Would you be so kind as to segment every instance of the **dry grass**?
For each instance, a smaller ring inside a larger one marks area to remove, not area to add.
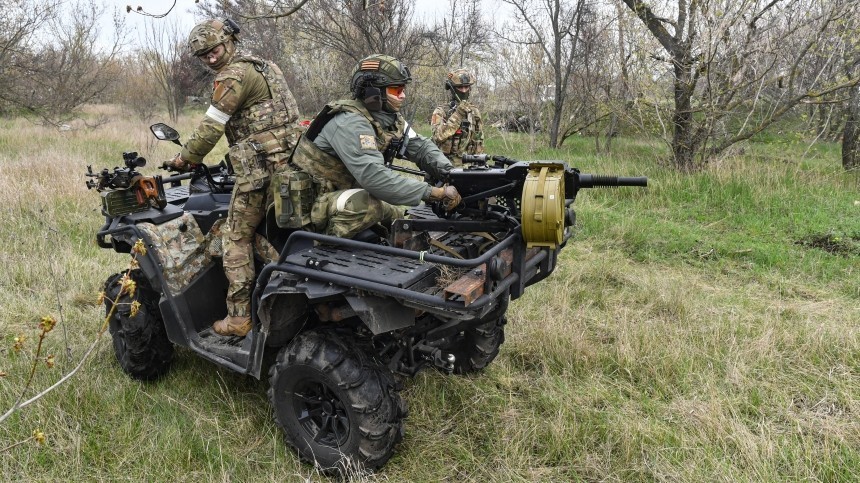
[[[768,481],[801,480],[848,481],[860,479],[860,288],[857,259],[794,243],[804,235],[833,229],[860,233],[860,208],[849,211],[853,179],[830,168],[729,158],[700,175],[682,176],[655,165],[652,154],[634,162],[621,154],[611,158],[577,158],[584,171],[649,174],[652,186],[646,191],[585,192],[578,201],[581,229],[563,254],[557,272],[510,305],[506,342],[497,361],[477,377],[446,377],[428,370],[405,384],[410,410],[406,439],[382,474],[352,478],[369,481],[569,481],[573,480]],[[0,454],[0,474],[7,480],[325,481],[290,452],[273,422],[265,393],[268,384],[221,370],[180,349],[172,373],[154,384],[141,384],[124,377],[106,340],[95,357],[73,381],[0,425],[0,449],[27,437],[38,427],[48,435],[46,445],[26,444]],[[92,236],[101,223],[97,194],[83,187],[86,164],[96,169],[120,165],[122,150],[137,150],[155,166],[177,151],[174,145],[152,142],[147,126],[124,118],[119,107],[94,107],[91,116],[106,115],[114,121],[97,130],[50,131],[22,120],[0,120],[0,203],[4,222],[0,228],[0,372],[0,407],[7,408],[21,389],[39,317],[48,313],[63,317],[47,344],[57,358],[57,368],[38,370],[35,387],[46,387],[74,363],[99,326],[103,311],[94,301],[104,279],[127,264],[126,257],[95,247]],[[29,344],[22,353],[12,350],[12,337],[28,334]],[[630,154],[649,150],[650,143],[630,141]],[[189,134],[197,115],[180,121],[179,130]]]

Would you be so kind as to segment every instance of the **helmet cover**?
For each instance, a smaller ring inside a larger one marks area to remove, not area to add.
[[[447,75],[447,82],[453,87],[465,87],[473,85],[475,83],[475,79],[473,75],[466,69],[461,68],[450,72]]]
[[[370,86],[380,88],[392,85],[404,85],[411,82],[411,75],[409,69],[401,62],[393,57],[379,54],[374,54],[359,61],[353,71],[351,79],[351,90],[359,96],[362,89]]]
[[[194,56],[199,56],[204,54],[221,44],[226,42],[234,38],[234,34],[238,32],[228,24],[233,22],[226,23],[220,20],[212,19],[208,19],[197,24],[192,30],[188,39],[188,46]]]

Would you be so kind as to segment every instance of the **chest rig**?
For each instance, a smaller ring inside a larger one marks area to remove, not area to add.
[[[473,112],[469,112],[464,120],[456,110],[456,104],[450,105],[441,105],[436,108],[436,112],[441,113],[443,123],[447,123],[455,116],[460,123],[459,126],[451,136],[438,146],[445,156],[460,156],[463,154],[474,152],[476,147],[476,139],[475,130],[481,118]]]
[[[225,134],[230,145],[249,141],[261,145],[261,152],[268,154],[282,153],[290,150],[294,146],[299,133],[295,123],[298,118],[298,108],[281,71],[277,66],[254,56],[238,56],[225,71],[241,79],[244,75],[247,63],[251,63],[256,71],[262,75],[268,88],[269,98],[241,109],[232,116],[225,126]]]
[[[360,101],[354,100],[342,100],[326,105],[316,117],[305,134],[300,139],[291,159],[292,164],[313,177],[319,184],[320,194],[331,191],[355,188],[355,179],[340,159],[322,150],[313,143],[324,126],[337,114],[343,112],[352,112],[360,115],[370,123],[374,130],[378,150],[383,153],[387,153],[389,145],[393,143],[399,143],[404,135],[406,121],[398,114],[396,124],[388,129],[384,128],[381,123],[376,120]]]

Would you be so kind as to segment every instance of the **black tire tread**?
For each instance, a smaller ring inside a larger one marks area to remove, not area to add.
[[[109,322],[116,358],[123,370],[132,378],[145,381],[154,380],[164,375],[169,371],[173,356],[174,348],[167,336],[157,304],[157,294],[149,288],[147,280],[139,270],[132,270],[129,275],[136,282],[137,290],[133,297],[124,294],[120,297],[118,305]],[[116,274],[108,278],[105,284],[105,302],[106,314],[109,313],[121,288],[118,282],[123,274]],[[136,299],[141,305],[137,315],[131,317],[129,304]]]
[[[454,374],[468,374],[481,371],[496,358],[505,339],[504,332],[506,317],[502,316],[493,319],[486,323],[466,330],[449,345],[442,350],[455,354]]]
[[[360,350],[348,344],[337,334],[308,331],[300,334],[279,353],[276,363],[270,368],[270,381],[269,398],[273,406],[275,422],[284,430],[288,444],[295,449],[303,461],[317,465],[325,470],[353,468],[356,462],[366,469],[374,470],[384,465],[393,454],[395,446],[403,439],[403,421],[407,416],[406,404],[400,395],[393,375],[385,368],[377,364]],[[308,444],[302,441],[291,441],[290,435],[291,415],[279,412],[278,388],[282,378],[288,378],[290,366],[308,365],[327,375],[342,390],[345,397],[343,402],[351,408],[358,419],[355,425],[361,437],[352,455],[347,453],[348,449],[341,449],[346,457],[352,457],[354,461],[337,460],[321,461]]]

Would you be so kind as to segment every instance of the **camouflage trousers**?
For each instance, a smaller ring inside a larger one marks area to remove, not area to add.
[[[363,189],[350,189],[330,192],[318,197],[313,206],[311,214],[312,221],[318,232],[337,237],[350,238],[377,223],[387,226],[396,218],[401,218],[405,215],[403,209],[377,199]]]
[[[223,261],[224,272],[229,282],[226,301],[229,316],[250,316],[250,298],[253,285],[255,281],[254,252],[255,230],[265,215],[267,192],[267,188],[242,193],[238,191],[238,183],[234,188],[226,221],[222,229]]]

